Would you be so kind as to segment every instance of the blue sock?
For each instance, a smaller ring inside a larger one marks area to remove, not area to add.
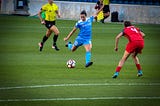
[[[114,76],[115,75],[117,75],[118,77],[119,73],[120,72],[115,72]]]
[[[91,52],[89,51],[87,52],[86,53],[86,64],[91,61]]]
[[[142,71],[143,70],[138,70],[138,73],[143,74]]]
[[[68,44],[68,49],[71,50],[72,49],[72,45],[70,41]]]

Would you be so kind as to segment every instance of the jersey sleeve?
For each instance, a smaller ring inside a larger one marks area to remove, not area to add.
[[[143,32],[140,28],[136,28],[138,32]]]
[[[79,28],[79,24],[78,21],[75,25],[76,28]]]
[[[47,6],[45,5],[43,5],[41,9],[43,11],[47,11]]]
[[[56,4],[54,8],[55,8],[55,12],[56,11],[58,10],[58,6]]]
[[[91,16],[90,19],[92,23],[94,19],[94,16]]]

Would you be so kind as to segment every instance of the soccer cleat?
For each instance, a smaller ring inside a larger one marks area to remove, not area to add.
[[[51,47],[57,51],[61,50],[56,46],[58,45],[54,45]]]
[[[137,77],[138,75],[138,77],[143,76],[143,75],[142,71],[138,71]]]
[[[71,42],[67,42],[65,46],[66,47],[68,47],[69,44],[73,44]]]
[[[115,72],[115,74],[111,77],[113,78],[117,78],[119,74],[119,72]]]
[[[92,65],[94,63],[92,62],[88,62],[85,66],[86,68]]]
[[[68,43],[64,45],[66,46],[64,47],[68,47]]]
[[[43,43],[40,42],[38,45],[39,45],[39,50],[42,51],[43,47]]]

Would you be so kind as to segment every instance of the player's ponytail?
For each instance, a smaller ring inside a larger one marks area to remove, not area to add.
[[[124,24],[125,27],[132,26],[131,22],[129,21],[125,21]]]

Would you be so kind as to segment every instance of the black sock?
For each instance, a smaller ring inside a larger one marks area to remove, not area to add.
[[[104,16],[103,20],[104,20],[110,16]]]
[[[41,43],[45,43],[48,38],[46,35],[43,37],[43,39]]]
[[[53,45],[56,45],[56,42],[58,38],[58,35],[54,35],[53,40]]]

